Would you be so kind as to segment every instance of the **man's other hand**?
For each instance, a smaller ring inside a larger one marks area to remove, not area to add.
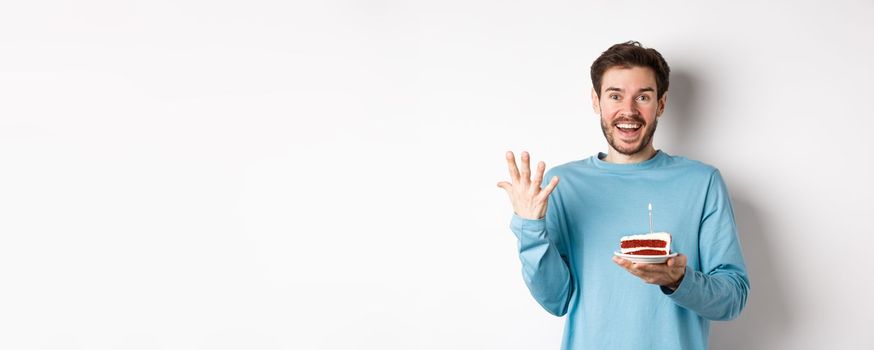
[[[507,151],[506,157],[512,182],[500,181],[497,186],[504,189],[509,194],[512,204],[514,212],[520,217],[530,219],[540,219],[544,217],[547,209],[548,197],[556,186],[559,180],[557,176],[553,176],[547,186],[541,189],[541,183],[544,175],[545,165],[542,161],[538,163],[536,172],[531,180],[530,159],[529,154],[523,150],[521,156],[522,166],[520,170],[517,166],[513,152]]]
[[[625,259],[614,256],[613,261],[618,265],[647,283],[663,286],[672,290],[676,290],[679,286],[684,276],[687,262],[687,257],[680,253],[676,257],[668,258],[664,264],[637,264]]]

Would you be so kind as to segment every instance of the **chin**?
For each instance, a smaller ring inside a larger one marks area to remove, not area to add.
[[[632,156],[644,150],[642,149],[616,149],[618,153],[628,156]]]
[[[621,142],[613,146],[615,150],[622,154],[630,155],[639,152],[645,148],[640,142],[628,143]]]
[[[631,144],[624,143],[614,146],[614,148],[618,153],[629,156],[634,155],[643,151],[647,147],[639,142]]]

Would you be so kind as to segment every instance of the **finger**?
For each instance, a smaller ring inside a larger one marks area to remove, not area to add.
[[[516,164],[515,157],[512,151],[508,151],[505,156],[508,163],[509,172],[511,177],[511,179],[514,183],[518,183],[520,175]]]
[[[632,273],[631,269],[634,264],[633,264],[628,260],[620,258],[614,255],[613,259],[614,263],[627,270]]]
[[[509,182],[503,181],[497,183],[497,187],[501,188],[509,192],[511,190],[512,186]]]
[[[528,153],[529,152],[523,151],[521,155],[521,160],[522,164],[521,171],[521,179],[523,182],[530,181],[530,157]]]
[[[547,198],[557,185],[559,181],[559,177],[557,176],[553,176],[550,181],[547,185],[541,192],[540,194],[541,198]]]
[[[534,175],[534,177],[532,181],[532,184],[536,186],[536,188],[540,189],[544,173],[545,167],[545,163],[541,161],[537,163],[537,169]]]
[[[658,279],[661,273],[653,269],[653,264],[633,264],[629,270],[632,274],[638,277],[647,283],[655,283]]]
[[[662,273],[665,271],[666,265],[664,264],[637,264],[633,267],[642,273]]]
[[[644,273],[638,270],[637,267],[642,264],[635,264],[628,260],[617,257],[613,257],[613,261],[618,265],[629,273],[637,277],[642,279],[645,277]]]
[[[679,263],[678,258],[679,260],[679,254],[678,256],[669,258],[667,259],[666,264],[669,267],[674,267],[678,265]]]

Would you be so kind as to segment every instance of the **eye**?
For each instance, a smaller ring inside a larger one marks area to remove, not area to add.
[[[641,101],[648,101],[649,99],[650,98],[646,95],[642,95],[638,97],[638,100]]]
[[[611,94],[610,96],[609,94],[609,98],[613,100],[617,100],[619,99],[619,95],[615,94]]]

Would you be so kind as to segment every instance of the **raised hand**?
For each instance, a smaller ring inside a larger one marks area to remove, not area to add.
[[[540,219],[544,217],[547,209],[548,197],[558,183],[559,179],[557,176],[553,176],[547,186],[541,189],[545,166],[544,162],[538,162],[537,169],[532,180],[531,175],[529,154],[523,150],[521,157],[522,166],[520,170],[517,166],[513,152],[507,151],[506,157],[512,182],[500,181],[497,186],[506,190],[510,197],[514,211],[519,217],[530,219]]]

